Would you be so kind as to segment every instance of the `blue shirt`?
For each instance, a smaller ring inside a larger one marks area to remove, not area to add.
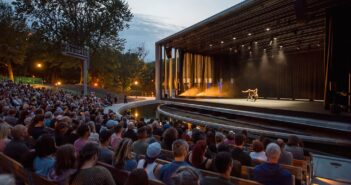
[[[37,175],[44,176],[46,177],[49,173],[49,172],[53,167],[55,163],[55,158],[50,156],[48,157],[44,157],[42,158],[37,156],[34,160],[33,165],[34,170]]]
[[[160,180],[164,182],[167,185],[174,185],[172,178],[171,178],[172,176],[176,171],[179,167],[184,166],[190,166],[187,162],[183,161],[182,162],[172,161],[174,162],[164,165],[160,170]]]
[[[264,164],[257,165],[254,170],[254,180],[259,182],[265,185],[292,185],[292,176],[289,171],[286,170],[280,167],[279,164],[263,163]]]

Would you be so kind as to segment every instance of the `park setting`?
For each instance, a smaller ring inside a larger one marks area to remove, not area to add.
[[[351,18],[351,1],[346,0],[99,0],[0,0],[0,185],[249,185],[351,185],[351,56],[349,52],[351,40],[351,27],[347,24]]]

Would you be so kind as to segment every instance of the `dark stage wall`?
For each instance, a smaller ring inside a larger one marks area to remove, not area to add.
[[[215,82],[223,78],[223,88],[232,91],[232,97],[244,97],[240,90],[242,90],[258,88],[260,97],[276,98],[307,99],[323,99],[324,81],[324,73],[323,50],[317,51],[309,51],[305,53],[287,54],[280,53],[272,57],[268,52],[265,56],[264,54],[256,55],[261,57],[244,56],[239,53],[230,55],[222,55],[214,56],[214,76]]]

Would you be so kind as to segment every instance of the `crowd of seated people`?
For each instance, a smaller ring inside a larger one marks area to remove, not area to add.
[[[79,97],[62,91],[46,89],[36,89],[30,86],[5,81],[0,83],[0,151],[15,160],[22,163],[27,169],[60,185],[66,184],[73,185],[115,185],[114,178],[110,171],[100,165],[96,165],[98,161],[111,165],[117,169],[129,171],[130,175],[126,181],[127,185],[140,184],[148,184],[148,179],[161,181],[167,185],[190,185],[233,184],[230,180],[231,176],[241,177],[241,166],[254,166],[253,179],[263,184],[291,184],[291,173],[281,168],[279,164],[292,164],[292,159],[303,159],[304,155],[300,140],[295,136],[290,136],[286,146],[283,139],[272,141],[264,137],[254,140],[250,149],[246,130],[240,133],[217,130],[176,121],[172,122],[153,120],[146,122],[142,119],[137,120],[127,112],[120,120],[111,110],[104,114],[104,105],[103,100],[94,96]],[[218,173],[217,177],[202,177],[200,170],[206,170]],[[157,159],[165,159],[169,161],[166,165],[159,163]],[[171,160],[162,153],[167,151],[173,155]]]

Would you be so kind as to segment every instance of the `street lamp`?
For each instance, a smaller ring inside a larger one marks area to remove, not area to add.
[[[138,81],[134,81],[134,85],[138,85],[140,83]]]
[[[36,66],[38,68],[42,68],[43,66],[43,64],[41,63],[37,63]]]

